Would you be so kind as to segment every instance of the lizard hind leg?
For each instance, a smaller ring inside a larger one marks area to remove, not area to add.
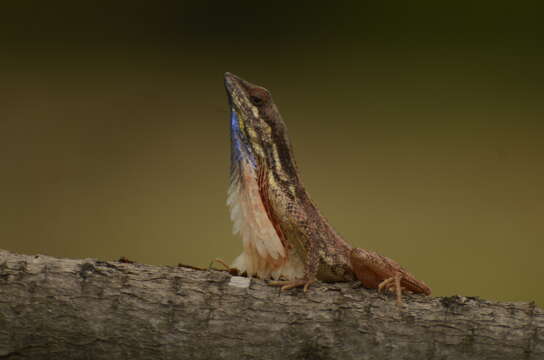
[[[378,291],[387,290],[393,291],[396,295],[396,300],[397,304],[402,304],[402,290],[401,283],[403,276],[401,267],[393,260],[380,255],[372,251],[368,251],[363,249],[355,248],[351,251],[350,257],[352,268],[356,276],[365,287],[378,289]]]

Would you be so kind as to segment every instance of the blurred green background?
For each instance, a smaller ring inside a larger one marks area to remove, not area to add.
[[[311,195],[335,227],[353,245],[375,250],[396,260],[433,288],[434,295],[465,295],[505,301],[535,301],[543,307],[544,159],[544,33],[540,8],[525,2],[204,2],[53,2],[25,1],[0,4],[0,220],[0,248],[27,254],[41,253],[60,257],[114,259],[124,256],[142,263],[206,265],[217,256],[230,262],[241,250],[241,241],[231,235],[231,226],[225,204],[229,167],[229,116],[222,75],[227,70],[271,90],[288,126],[303,179]]]

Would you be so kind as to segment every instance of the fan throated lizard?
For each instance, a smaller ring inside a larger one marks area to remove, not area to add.
[[[286,126],[268,90],[244,80],[230,73],[225,73],[224,79],[230,107],[231,149],[231,174],[227,201],[233,223],[233,231],[241,236],[243,243],[243,251],[231,266],[248,275],[270,280],[269,285],[281,286],[282,291],[300,286],[306,291],[315,280],[327,281],[360,281],[364,287],[394,291],[399,304],[403,290],[430,295],[431,290],[426,284],[418,280],[393,260],[371,251],[353,247],[335,231],[310,198],[301,180],[294,157]]]

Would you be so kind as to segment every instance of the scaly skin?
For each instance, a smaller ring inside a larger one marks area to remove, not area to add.
[[[432,292],[424,283],[416,279],[394,261],[371,251],[351,247],[332,227],[319,211],[302,184],[292,151],[285,124],[268,90],[248,82],[230,73],[225,73],[225,84],[231,108],[231,132],[232,146],[231,169],[231,187],[229,191],[229,203],[236,230],[241,233],[244,241],[244,252],[237,260],[242,271],[265,278],[280,277],[285,278],[268,284],[281,286],[284,290],[301,286],[306,290],[315,280],[328,281],[345,281],[360,280],[365,287],[396,291],[398,303],[403,289],[428,295]]]

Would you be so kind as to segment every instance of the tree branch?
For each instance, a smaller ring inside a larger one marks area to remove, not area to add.
[[[211,359],[475,359],[544,359],[544,311],[531,303],[502,303],[458,296],[439,298],[406,295],[403,309],[396,306],[393,296],[380,294],[348,283],[314,284],[306,295],[300,289],[281,292],[260,280],[235,277],[221,271],[100,261],[93,259],[61,259],[40,255],[32,256],[15,254],[0,250],[0,359]]]

